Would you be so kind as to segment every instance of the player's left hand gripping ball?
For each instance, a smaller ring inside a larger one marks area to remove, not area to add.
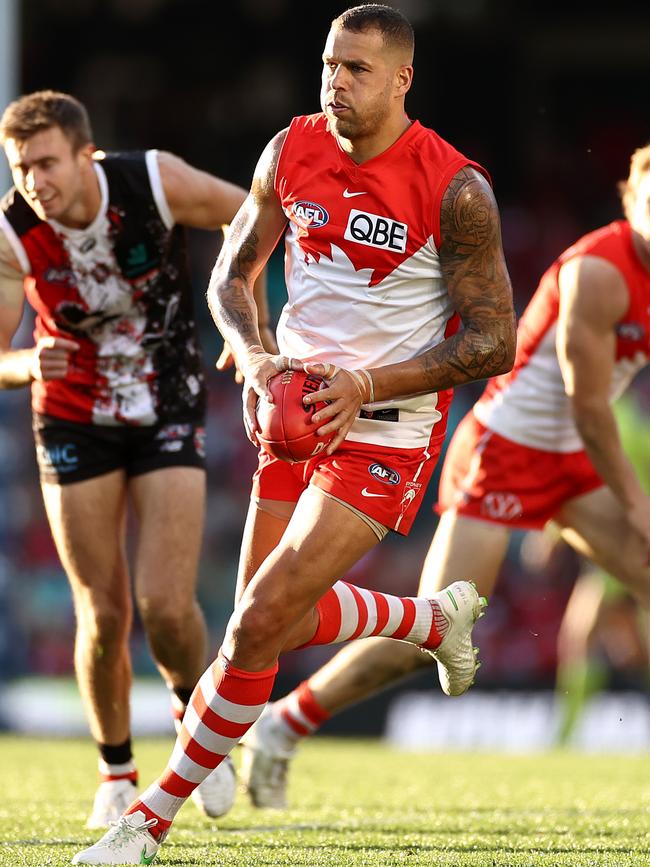
[[[301,371],[288,370],[278,374],[269,381],[269,389],[275,402],[271,404],[261,398],[257,405],[258,439],[263,448],[277,458],[291,463],[306,461],[324,451],[331,441],[333,434],[323,437],[316,436],[317,427],[312,420],[313,415],[326,405],[323,401],[307,405],[302,402],[304,397],[325,388],[327,384],[321,377]]]

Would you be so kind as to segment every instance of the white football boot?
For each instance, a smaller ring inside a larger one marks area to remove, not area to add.
[[[112,823],[117,822],[125,811],[138,795],[137,787],[128,779],[120,779],[101,782],[95,794],[92,812],[86,823],[86,828],[95,829],[107,828]]]
[[[226,756],[224,759],[192,793],[191,797],[195,804],[203,814],[211,818],[218,818],[228,813],[233,806],[236,797],[237,781],[234,765],[230,756]]]
[[[286,809],[288,805],[287,798],[287,777],[289,761],[296,753],[296,744],[288,738],[272,711],[273,704],[269,702],[255,724],[250,728],[241,741],[242,757],[240,776],[254,806],[261,808]]]
[[[72,860],[72,864],[117,865],[147,865],[152,864],[161,843],[166,835],[162,835],[160,840],[156,840],[147,830],[157,824],[157,819],[146,820],[145,815],[141,810],[134,813],[124,816],[108,830],[100,840],[92,846],[76,854]]]
[[[444,693],[450,696],[458,696],[464,693],[471,687],[480,664],[478,657],[478,648],[474,648],[472,642],[472,630],[475,623],[483,614],[488,603],[486,597],[480,597],[473,582],[457,581],[435,594],[431,599],[438,604],[443,615],[449,624],[448,629],[439,646],[434,650],[423,649],[434,657],[437,663],[439,680]]]

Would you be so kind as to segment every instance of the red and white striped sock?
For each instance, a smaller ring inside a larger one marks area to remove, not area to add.
[[[287,695],[272,705],[272,713],[281,726],[283,734],[287,742],[287,747],[291,747],[301,738],[314,733],[320,726],[330,718],[331,714],[323,709],[315,698],[308,681],[304,681]]]
[[[121,763],[109,763],[100,757],[98,761],[98,769],[100,782],[111,782],[125,779],[130,781],[137,786],[138,778],[138,773],[135,763],[132,759],[127,762]]]
[[[334,644],[365,637],[380,636],[403,640],[428,649],[436,649],[449,628],[447,619],[436,601],[417,597],[399,597],[358,587],[345,581],[337,581],[333,586],[319,601],[316,606],[319,614],[319,625],[313,638],[303,646]]]
[[[234,667],[220,651],[217,658],[200,679],[185,713],[175,747],[168,765],[161,777],[130,805],[126,813],[142,811],[147,819],[154,818],[158,821],[152,832],[157,838],[167,831],[179,809],[192,792],[229,753],[259,716],[269,698],[277,670],[277,663],[273,668],[259,672],[248,672]]]

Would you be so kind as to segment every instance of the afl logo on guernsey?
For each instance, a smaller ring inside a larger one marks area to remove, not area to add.
[[[310,201],[302,200],[294,203],[291,208],[289,216],[293,218],[302,228],[318,228],[323,226],[329,222],[329,215],[326,209],[319,205]]]

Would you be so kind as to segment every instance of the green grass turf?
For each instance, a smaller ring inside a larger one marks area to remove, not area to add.
[[[532,756],[400,753],[378,742],[316,739],[305,745],[292,769],[290,790],[293,809],[284,813],[253,810],[241,792],[234,810],[216,824],[200,816],[191,803],[184,807],[156,862],[162,865],[195,865],[325,867],[356,865],[449,865],[467,867],[554,867],[558,865],[650,865],[650,758],[577,755],[566,751]],[[99,835],[83,828],[94,790],[94,753],[90,742],[1,738],[0,743],[0,865],[62,865]],[[163,765],[171,745],[165,740],[137,742],[137,756],[143,781],[148,782]]]

